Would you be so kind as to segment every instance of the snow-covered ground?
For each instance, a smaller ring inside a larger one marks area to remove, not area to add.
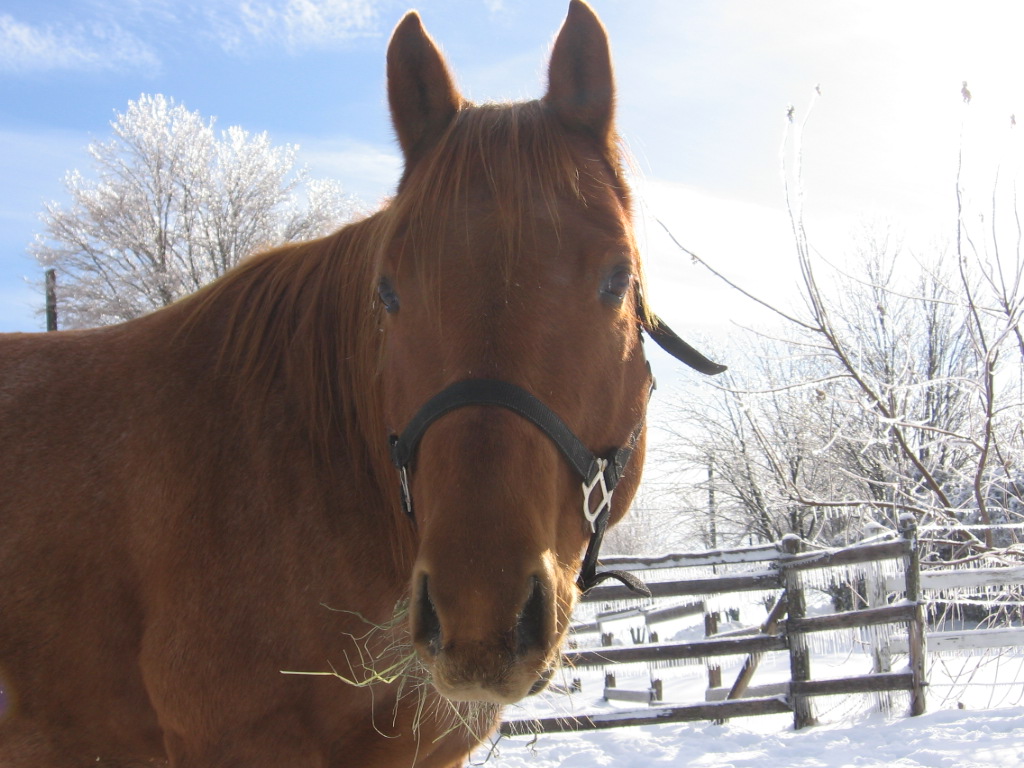
[[[700,768],[1018,768],[1024,768],[1024,649],[1005,649],[971,656],[955,653],[929,655],[928,713],[915,718],[906,716],[909,698],[905,693],[889,694],[890,712],[882,714],[875,695],[816,697],[813,701],[819,725],[794,732],[791,715],[771,715],[733,719],[721,725],[705,722],[670,724],[533,736],[503,737],[475,752],[471,764],[500,768],[602,767],[637,768],[661,765]],[[508,719],[615,712],[640,706],[603,700],[603,670],[596,669],[564,674],[581,678],[582,691],[572,694],[545,693],[505,712]],[[648,671],[642,664],[616,667],[619,688],[648,689],[652,676],[663,680],[666,703],[692,704],[703,702],[708,672],[703,662]],[[844,650],[842,638],[822,639],[812,650],[812,677],[822,679],[866,674],[872,669],[867,644],[852,635]],[[789,680],[787,653],[765,654],[751,685],[762,685]],[[687,626],[676,626],[667,636],[677,640],[697,639],[703,630],[698,616]],[[743,658],[720,659],[723,680],[729,686]],[[893,670],[904,669],[906,657],[895,657]]]
[[[486,763],[493,768],[572,768],[673,766],[699,768],[998,768],[1024,767],[1024,706],[985,711],[946,709],[911,718],[887,719],[877,715],[795,731],[783,723],[769,731],[756,717],[731,721],[722,726],[706,723],[636,727],[589,733],[541,735],[535,742],[529,737],[502,738]],[[488,759],[488,749],[476,753],[473,765]]]

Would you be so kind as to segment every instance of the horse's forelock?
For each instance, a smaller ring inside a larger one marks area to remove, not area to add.
[[[571,135],[540,101],[463,107],[428,156],[422,159],[404,180],[391,213],[401,220],[411,242],[424,252],[439,252],[465,233],[458,230],[484,203],[493,219],[505,261],[514,261],[527,226],[536,221],[538,212],[561,230],[560,212],[566,200],[575,200],[588,207],[597,205],[604,188],[610,186],[622,211],[630,211],[630,194],[624,177],[622,153],[616,148],[602,147],[586,137]]]

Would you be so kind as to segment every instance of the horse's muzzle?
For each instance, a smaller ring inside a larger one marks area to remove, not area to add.
[[[514,703],[526,696],[544,690],[551,675],[549,660],[556,642],[555,615],[551,592],[540,575],[530,575],[525,601],[519,603],[515,612],[509,611],[510,621],[501,623],[502,607],[508,605],[509,595],[495,595],[492,603],[482,603],[478,600],[455,601],[456,606],[434,593],[432,580],[425,572],[417,579],[411,617],[413,642],[420,658],[431,671],[434,686],[444,697],[457,701],[484,701],[502,704]],[[474,594],[473,585],[463,585],[467,593]]]

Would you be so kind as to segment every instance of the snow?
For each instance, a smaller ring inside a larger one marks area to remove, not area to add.
[[[596,767],[636,768],[660,765],[699,768],[912,768],[1013,768],[1024,765],[1024,706],[989,711],[941,710],[913,718],[887,719],[879,715],[795,731],[791,727],[768,731],[757,726],[760,718],[748,718],[719,725],[708,723],[632,727],[601,732],[541,735],[535,742],[531,737],[505,737],[498,742],[486,764],[492,768]],[[473,764],[481,764],[488,756],[487,749],[476,754]]]
[[[815,697],[813,706],[821,724],[795,732],[790,715],[770,715],[732,719],[723,724],[700,722],[637,726],[597,731],[503,737],[477,751],[470,764],[499,768],[554,768],[558,766],[608,766],[634,768],[663,765],[688,768],[1024,768],[1024,655],[1011,651],[992,656],[935,656],[930,671],[929,712],[919,717],[906,716],[907,694],[891,694],[892,713],[880,714],[873,695]],[[602,671],[581,672],[583,691],[575,694],[546,694],[506,714],[511,717],[590,712],[609,715],[638,707],[634,704],[615,705],[601,700]],[[707,670],[701,663],[654,671],[665,680],[667,701],[693,704],[702,699]],[[816,677],[833,677],[865,671],[864,653],[815,658]],[[788,661],[784,654],[766,654],[755,678],[757,685],[788,679]],[[649,673],[632,664],[633,670],[616,669],[620,687],[644,688]],[[723,678],[728,686],[733,668],[723,666]]]

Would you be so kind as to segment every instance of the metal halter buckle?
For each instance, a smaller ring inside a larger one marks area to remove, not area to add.
[[[413,512],[412,499],[407,466],[403,466],[399,468],[401,495],[402,504],[405,512],[411,519],[413,516]]]
[[[607,459],[596,458],[595,462],[597,470],[592,478],[582,483],[583,497],[583,513],[590,525],[591,533],[596,532],[596,520],[606,510],[610,510],[613,491],[608,489],[605,472],[609,463]],[[591,496],[596,489],[600,491],[601,497],[592,513],[591,511]]]

